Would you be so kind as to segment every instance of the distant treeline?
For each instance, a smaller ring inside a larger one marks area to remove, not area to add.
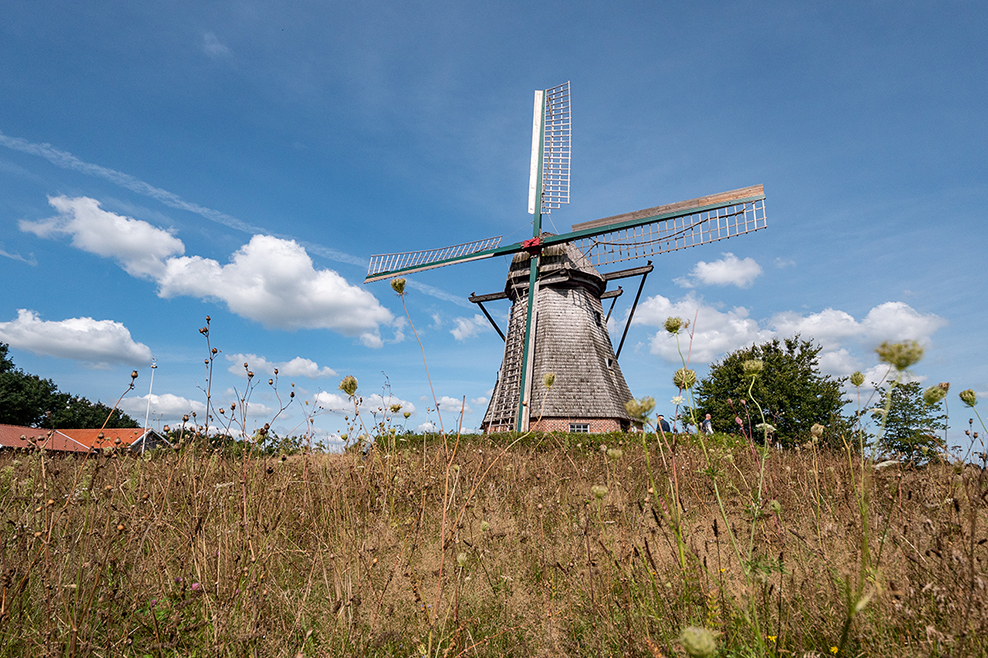
[[[9,346],[0,342],[0,423],[5,424],[48,428],[97,429],[104,427],[113,428],[139,427],[133,418],[98,401],[94,403],[85,398],[60,391],[51,379],[43,379],[19,369],[8,356]]]

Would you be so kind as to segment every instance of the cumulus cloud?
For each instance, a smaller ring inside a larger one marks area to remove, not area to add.
[[[458,415],[463,407],[464,414],[472,413],[472,410],[469,405],[463,406],[463,399],[455,398],[448,396],[441,396],[438,400],[438,407],[441,412],[452,412]]]
[[[180,423],[183,415],[195,413],[200,423],[205,417],[205,403],[169,393],[159,395],[153,394],[138,397],[126,398],[120,402],[120,407],[141,423],[148,411],[148,401],[150,398],[150,412],[153,418],[172,424]]]
[[[875,361],[871,351],[881,341],[916,340],[925,345],[930,345],[932,334],[946,324],[946,320],[934,314],[922,314],[903,302],[886,302],[874,307],[859,321],[846,311],[830,308],[815,313],[803,314],[791,311],[777,314],[760,322],[750,317],[747,308],[737,307],[725,312],[709,305],[691,293],[676,302],[658,295],[648,299],[641,305],[633,323],[648,326],[661,327],[667,317],[676,316],[692,321],[696,315],[692,351],[694,362],[709,363],[735,350],[776,338],[782,339],[798,334],[805,340],[811,340],[823,348],[818,357],[821,372],[838,376],[846,375],[856,370],[863,370]],[[650,339],[650,351],[671,363],[680,363],[680,356],[675,337],[660,329]],[[885,371],[872,368],[865,373],[868,382],[880,380]],[[680,344],[689,339],[680,334]]]
[[[59,235],[71,235],[73,246],[84,251],[116,260],[132,277],[157,278],[165,271],[164,258],[185,253],[184,244],[169,232],[155,227],[146,222],[125,217],[102,209],[98,201],[87,197],[70,198],[65,196],[49,197],[49,204],[57,210],[59,214],[51,218],[34,222],[23,220],[19,222],[21,230],[47,239]]]
[[[725,312],[705,303],[691,293],[676,302],[660,295],[649,298],[640,304],[634,319],[634,324],[661,327],[669,316],[677,316],[693,322],[695,315],[696,321],[692,352],[693,362],[707,363],[726,353],[754,343],[771,339],[774,335],[773,331],[760,327],[758,322],[750,317],[746,308],[737,307]],[[680,361],[679,349],[674,336],[660,329],[650,340],[650,351],[675,364]],[[680,336],[681,345],[685,337]]]
[[[395,413],[402,414],[407,412],[413,415],[417,412],[414,403],[392,396],[383,396],[377,393],[367,396],[360,396],[361,402],[359,407],[363,413],[380,414],[385,410],[391,415],[390,408],[394,405],[400,405],[401,409]],[[353,402],[343,395],[324,391],[320,391],[314,397],[315,406],[323,410],[337,414],[352,413],[354,408]]]
[[[489,330],[490,326],[487,321],[482,315],[477,314],[472,317],[474,318],[458,317],[454,319],[455,326],[450,332],[456,340],[462,341],[483,331]]]
[[[755,278],[762,273],[762,268],[755,260],[749,257],[739,260],[733,253],[725,252],[720,260],[711,262],[699,261],[694,267],[689,276],[677,278],[676,283],[684,287],[691,288],[700,285],[734,285],[740,288],[747,288],[751,286]]]
[[[427,421],[416,428],[416,432],[418,433],[437,432],[437,427],[432,421]]]
[[[36,354],[81,361],[103,368],[112,363],[138,365],[150,364],[152,354],[149,347],[133,340],[129,331],[123,324],[109,320],[95,320],[89,317],[71,318],[60,321],[43,321],[34,311],[19,309],[17,318],[9,322],[0,322],[0,340],[16,348],[30,351]]]
[[[241,376],[245,374],[243,364],[247,363],[250,370],[258,374],[262,374],[266,376],[273,375],[276,368],[279,376],[292,377],[305,377],[311,379],[334,376],[336,372],[327,366],[321,367],[314,361],[300,356],[286,362],[270,362],[263,357],[252,354],[239,353],[225,356],[232,364],[227,370],[235,375]]]
[[[296,242],[267,235],[257,235],[232,255],[230,262],[224,265],[215,260],[196,256],[183,256],[185,248],[182,242],[168,232],[147,223],[103,210],[95,199],[54,197],[49,201],[60,214],[53,218],[36,222],[21,221],[21,229],[45,238],[70,234],[74,246],[88,252],[114,259],[131,275],[154,280],[159,286],[159,296],[166,298],[185,296],[222,301],[235,313],[270,328],[289,329],[330,329],[349,336],[357,336],[368,347],[381,347],[379,325],[393,323],[393,315],[367,290],[350,284],[335,271],[315,268],[306,250]]]

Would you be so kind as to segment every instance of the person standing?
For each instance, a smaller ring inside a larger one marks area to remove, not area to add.
[[[668,422],[664,418],[663,414],[659,414],[657,418],[658,425],[661,432],[666,433],[671,433],[671,428]]]
[[[711,414],[707,413],[705,417],[701,424],[701,431],[705,434],[709,436],[714,434],[712,423]]]

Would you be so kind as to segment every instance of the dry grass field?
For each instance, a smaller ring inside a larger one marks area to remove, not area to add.
[[[0,656],[683,656],[699,650],[680,641],[684,627],[711,631],[718,656],[972,656],[988,654],[986,474],[980,467],[940,464],[919,468],[875,465],[850,452],[764,450],[716,437],[703,447],[687,436],[665,443],[653,434],[596,437],[574,435],[530,437],[515,443],[483,437],[413,439],[367,453],[229,458],[193,448],[143,459],[110,452],[85,460],[31,453],[0,456]]]

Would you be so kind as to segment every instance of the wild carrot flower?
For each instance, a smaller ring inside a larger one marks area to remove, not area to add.
[[[682,329],[688,327],[688,322],[678,317],[668,317],[664,324],[664,327],[669,334],[677,334]]]
[[[892,366],[898,371],[902,371],[907,369],[922,359],[924,355],[924,348],[915,340],[896,343],[883,342],[876,350],[879,360]]]
[[[704,628],[693,626],[688,626],[682,630],[680,637],[680,642],[687,654],[694,658],[705,658],[714,654],[716,650],[716,640],[713,633],[709,630]]]
[[[929,407],[938,403],[947,395],[947,390],[939,386],[933,386],[926,388],[923,394],[924,401]]]
[[[594,485],[591,489],[593,496],[598,499],[603,499],[608,493],[608,488],[604,485]]]
[[[860,387],[864,383],[865,379],[864,375],[859,371],[855,371],[850,377],[850,383],[856,387]]]
[[[679,405],[685,402],[685,398],[680,395],[678,395],[674,397],[669,401],[673,404],[678,405]]]
[[[339,389],[345,392],[348,396],[352,397],[355,395],[358,385],[357,379],[351,375],[347,375],[339,384]]]
[[[555,381],[556,377],[555,373],[550,372],[543,375],[543,382],[546,388],[551,388]]]
[[[674,385],[681,389],[689,389],[696,383],[697,379],[695,371],[691,369],[681,368],[674,373],[673,380]]]
[[[960,392],[959,396],[963,403],[969,407],[974,407],[977,403],[977,397],[975,391],[972,389],[967,389]]]
[[[404,293],[406,281],[404,278],[396,278],[391,280],[390,284],[393,290],[399,295],[403,295]]]
[[[761,373],[764,367],[763,361],[756,359],[743,361],[742,366],[745,377],[754,377]]]

